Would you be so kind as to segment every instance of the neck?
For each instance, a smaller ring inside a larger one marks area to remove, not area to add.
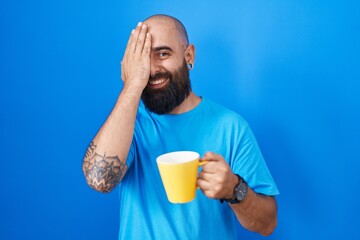
[[[200,97],[196,95],[191,91],[188,97],[178,106],[171,111],[170,114],[180,114],[186,112],[187,112],[193,109],[201,102],[201,98]]]

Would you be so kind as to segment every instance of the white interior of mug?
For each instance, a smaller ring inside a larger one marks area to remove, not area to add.
[[[178,151],[176,152],[172,152],[161,155],[156,159],[157,163],[168,164],[177,164],[182,163],[189,162],[196,159],[200,157],[199,153],[191,151]]]

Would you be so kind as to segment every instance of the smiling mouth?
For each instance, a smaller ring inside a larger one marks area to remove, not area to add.
[[[152,88],[156,88],[154,89],[161,88],[166,85],[169,79],[167,78],[160,78],[162,79],[150,80],[148,83],[148,85]]]

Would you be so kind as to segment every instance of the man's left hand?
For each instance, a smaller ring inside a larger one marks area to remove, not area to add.
[[[197,182],[198,186],[207,197],[217,199],[229,199],[233,198],[234,190],[235,187],[238,183],[238,178],[232,171],[228,164],[221,155],[211,152],[207,152],[200,161],[207,161],[203,166],[203,168],[199,175]]]

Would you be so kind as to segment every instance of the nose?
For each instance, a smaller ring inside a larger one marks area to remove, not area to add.
[[[154,59],[151,59],[150,68],[150,75],[153,76],[157,74],[159,71],[160,73],[160,67],[159,62]]]

